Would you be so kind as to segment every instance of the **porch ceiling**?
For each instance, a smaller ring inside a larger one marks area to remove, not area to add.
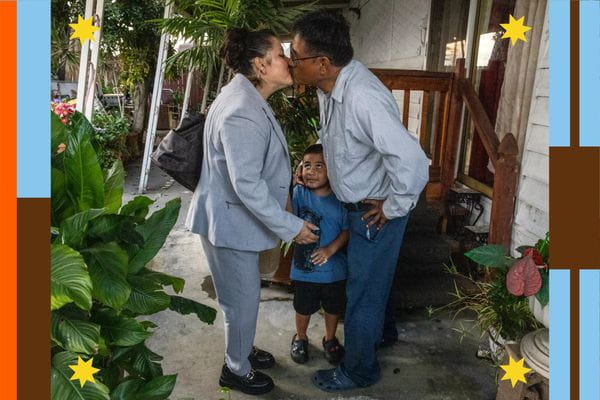
[[[319,0],[315,2],[314,0],[282,0],[283,6],[296,6],[304,4],[316,3],[316,7],[317,6],[321,8],[336,9],[341,9],[345,8],[349,6],[350,0]]]

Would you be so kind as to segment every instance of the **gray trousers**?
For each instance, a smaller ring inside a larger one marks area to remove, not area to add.
[[[244,375],[250,372],[251,368],[248,358],[254,342],[260,297],[259,252],[244,251],[221,247],[216,247],[204,236],[200,235],[204,251],[207,258],[217,296],[217,300],[224,314],[225,337],[225,345],[226,351],[225,360],[228,367],[235,375]]]

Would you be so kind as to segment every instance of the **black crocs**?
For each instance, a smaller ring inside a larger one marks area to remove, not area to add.
[[[324,355],[328,362],[332,364],[336,364],[340,362],[344,355],[344,347],[341,345],[336,337],[330,340],[326,341],[324,336],[323,343]]]
[[[296,339],[297,335],[294,335],[291,345],[291,350],[290,354],[293,361],[300,364],[306,363],[308,360],[308,339],[304,340]]]

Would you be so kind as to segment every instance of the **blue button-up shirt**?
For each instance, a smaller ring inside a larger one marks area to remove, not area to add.
[[[428,181],[428,160],[415,137],[410,134],[401,122],[399,109],[393,96],[377,77],[358,61],[353,60],[340,71],[333,89],[329,95],[318,89],[320,109],[320,125],[319,136],[324,149],[324,157],[327,165],[330,184],[340,202],[355,203],[365,199],[384,199],[383,212],[388,219],[404,216],[415,206],[421,192]]]

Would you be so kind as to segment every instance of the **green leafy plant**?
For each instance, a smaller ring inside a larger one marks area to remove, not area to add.
[[[93,115],[93,124],[96,128],[92,134],[92,142],[95,148],[102,170],[107,171],[113,164],[117,160],[122,160],[127,158],[127,154],[126,137],[130,130],[131,124],[128,118],[121,116],[119,112],[114,111],[112,112],[98,112]]]
[[[317,130],[319,115],[318,102],[315,88],[310,88],[293,97],[288,97],[284,90],[280,90],[269,97],[268,101],[284,132],[288,145],[293,170],[295,170],[301,161],[304,150],[318,139]]]
[[[479,329],[482,336],[486,333],[490,333],[493,339],[497,341],[500,336],[506,339],[518,340],[527,333],[540,327],[531,312],[526,298],[514,296],[507,291],[505,286],[506,270],[499,270],[490,282],[481,282],[460,276],[469,281],[469,290],[455,283],[454,296],[455,300],[446,307],[455,308],[457,314],[466,311],[475,312],[475,324]]]
[[[522,258],[515,258],[508,255],[506,249],[499,245],[483,245],[468,252],[464,255],[484,268],[493,268],[490,282],[481,282],[460,276],[468,280],[470,289],[464,289],[465,285],[460,286],[455,283],[454,300],[449,306],[458,309],[457,313],[468,310],[476,314],[476,324],[483,334],[490,331],[494,341],[501,337],[507,339],[518,340],[527,333],[541,327],[530,310],[527,297],[535,295],[539,302],[544,306],[548,303],[548,281],[549,238],[548,234],[544,239],[538,241],[535,246],[524,246],[517,249],[522,254]],[[449,273],[458,274],[457,268],[448,268]]]
[[[202,321],[212,324],[216,315],[216,310],[189,299],[165,293],[164,288],[169,285],[175,293],[181,293],[185,283],[183,279],[148,269],[147,264],[160,250],[177,219],[181,203],[179,199],[171,200],[161,209],[148,216],[152,200],[141,195],[122,206],[124,174],[121,162],[116,160],[108,171],[103,172],[92,143],[93,127],[82,114],[76,113],[63,123],[58,116],[52,113],[51,156],[52,195],[51,290],[51,391],[53,400],[88,399],[167,399],[175,386],[176,375],[164,375],[160,363],[163,358],[147,347],[145,342],[157,325],[141,317],[168,309],[184,314],[194,313]],[[94,383],[88,382],[82,387],[69,379],[73,373],[68,366],[75,364],[78,356],[86,360],[93,356],[93,366],[100,369]]]
[[[507,290],[512,294],[516,296],[529,296],[534,295],[543,307],[549,303],[549,234],[547,233],[544,239],[540,239],[534,246],[522,246],[516,249],[522,255],[519,259],[509,256],[504,248],[498,245],[489,245],[481,246],[464,254],[466,256],[480,265],[498,270],[508,270],[506,276],[506,282]]]

